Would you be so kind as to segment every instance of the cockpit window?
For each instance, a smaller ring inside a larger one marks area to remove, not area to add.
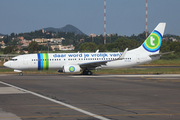
[[[10,61],[17,61],[17,59],[10,59]]]

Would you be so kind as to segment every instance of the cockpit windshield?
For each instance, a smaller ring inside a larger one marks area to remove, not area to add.
[[[17,59],[10,59],[10,61],[17,61]]]

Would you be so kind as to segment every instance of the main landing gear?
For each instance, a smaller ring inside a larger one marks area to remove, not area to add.
[[[89,70],[83,70],[82,74],[85,75],[92,75],[92,72]]]
[[[20,71],[19,76],[23,76],[23,73],[21,72]]]

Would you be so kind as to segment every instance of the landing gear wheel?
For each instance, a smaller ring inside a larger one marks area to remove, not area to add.
[[[84,75],[92,75],[92,72],[88,70],[85,70],[81,73]]]
[[[23,73],[21,72],[18,74],[21,76],[23,76]]]
[[[87,71],[87,75],[92,75],[92,72],[91,71]]]

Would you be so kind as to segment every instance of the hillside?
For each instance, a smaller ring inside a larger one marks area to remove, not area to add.
[[[5,35],[0,33],[0,36],[4,36]]]
[[[59,28],[47,27],[49,28],[44,28],[45,31],[53,31],[57,33],[60,32],[74,32],[76,34],[85,35],[82,31],[72,25],[66,25],[65,27]]]

